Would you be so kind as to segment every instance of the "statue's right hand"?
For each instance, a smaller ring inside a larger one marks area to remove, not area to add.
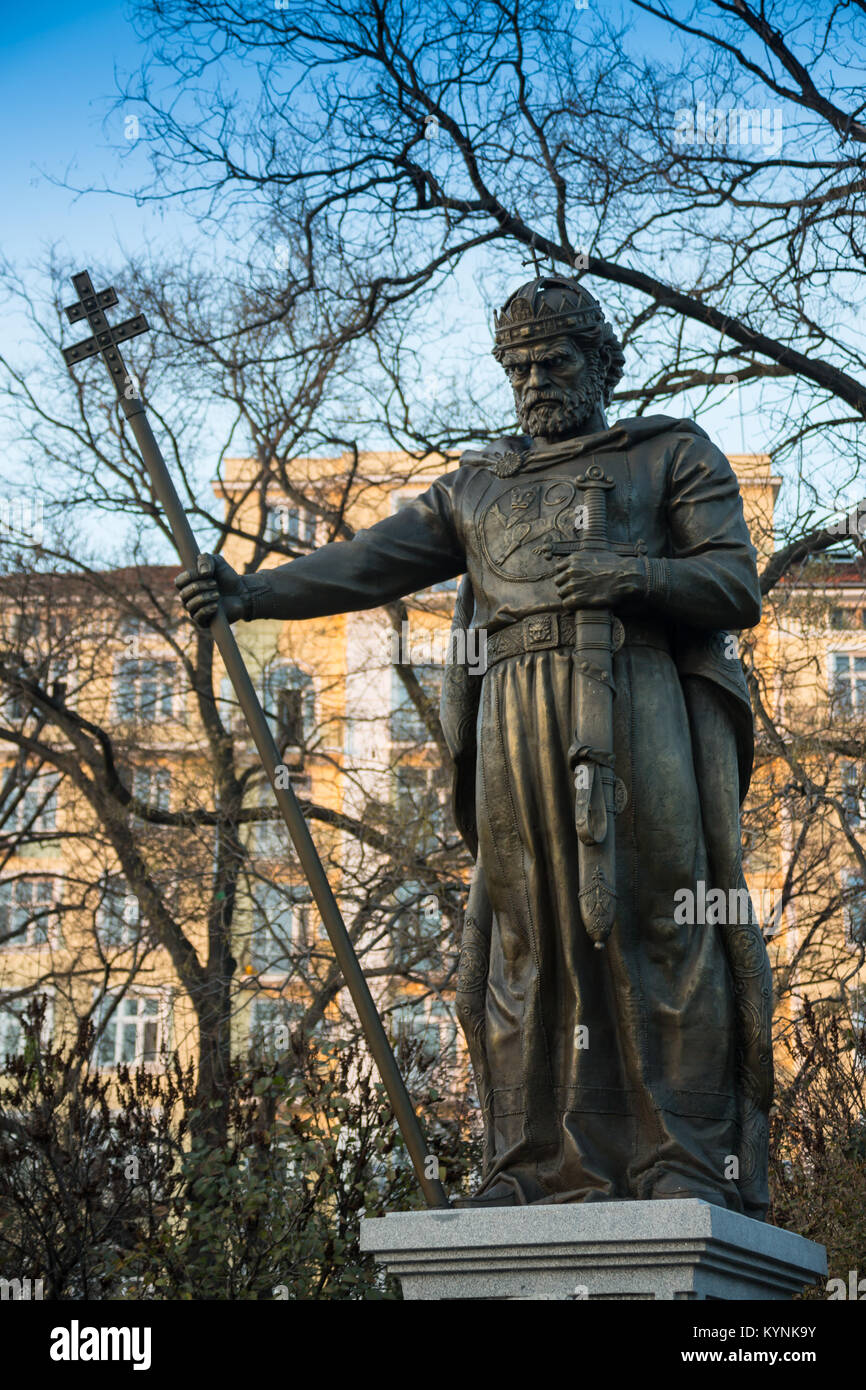
[[[224,613],[230,623],[234,622],[243,617],[245,610],[245,590],[244,579],[221,557],[203,553],[198,557],[197,572],[183,571],[175,578],[175,584],[188,614],[196,625],[201,628],[208,627],[216,613],[221,602]]]

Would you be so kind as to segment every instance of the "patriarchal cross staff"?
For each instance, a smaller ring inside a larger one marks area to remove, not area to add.
[[[439,1177],[435,1157],[428,1153],[425,1138],[341,914],[230,625],[222,611],[218,612],[210,625],[228,675],[232,683],[328,935],[429,1207],[445,1208],[450,1205]],[[96,293],[87,270],[71,277],[80,300],[65,309],[71,323],[87,319],[93,336],[63,351],[68,366],[101,353],[114,382],[121,405],[130,424],[156,496],[167,517],[178,553],[187,571],[197,573],[200,551],[146,415],[141,399],[129,391],[130,377],[117,344],[148,330],[145,315],[137,315],[111,328],[104,311],[118,303],[113,287]]]

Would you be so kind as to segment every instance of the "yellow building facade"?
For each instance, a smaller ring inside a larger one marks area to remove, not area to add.
[[[452,1059],[460,1054],[452,1000],[459,923],[455,923],[431,988],[416,944],[406,969],[394,968],[394,932],[442,933],[442,900],[408,867],[399,883],[388,880],[388,835],[395,845],[411,820],[418,858],[430,852],[442,880],[459,842],[447,814],[441,756],[401,678],[400,665],[420,673],[432,698],[445,658],[456,584],[452,582],[408,599],[405,606],[296,623],[261,621],[234,629],[302,800],[314,807],[312,830],[394,1033],[406,1028]],[[34,990],[47,999],[46,1028],[57,1038],[89,1010],[102,1030],[94,1061],[103,1067],[137,1061],[158,1067],[173,1048],[186,1060],[196,1056],[196,1019],[171,950],[150,938],[146,910],[123,878],[116,837],[69,776],[54,793],[48,777],[26,785],[0,842],[6,845],[0,873],[0,1051],[15,1052],[21,1045],[20,1011]],[[192,673],[196,636],[178,609],[170,566],[105,575],[102,616],[68,632],[64,675],[70,705],[82,720],[111,732],[129,787],[140,803],[176,816],[209,809],[215,792]],[[246,864],[233,917],[232,1029],[234,1050],[282,1045],[321,985],[324,1015],[333,1016],[339,999],[326,991],[330,953],[279,820],[240,825]],[[454,462],[434,457],[419,465],[403,453],[372,452],[358,456],[292,460],[292,494],[248,459],[228,460],[215,489],[226,510],[225,558],[242,573],[259,559],[265,568],[371,525],[419,492]],[[866,697],[866,587],[857,562],[850,569],[800,572],[772,595],[759,630],[744,636],[769,715],[783,724],[824,709],[823,726],[853,718]],[[790,1002],[799,989],[815,991],[816,978],[798,978],[803,922],[822,910],[813,893],[796,892],[778,912],[798,835],[797,819],[773,794],[783,760],[759,721],[753,801],[776,807],[757,832],[745,829],[745,870]],[[201,918],[201,891],[214,850],[207,825],[149,824],[133,839],[193,946],[205,958],[208,926]],[[750,528],[763,565],[774,549],[774,512],[781,482],[766,455],[732,455]],[[217,658],[211,686],[244,783],[244,807],[266,811],[273,799]],[[843,987],[853,1010],[862,994],[862,962],[849,915],[830,912],[821,946],[829,980],[842,952],[853,969]],[[834,884],[848,874],[856,892],[856,855],[841,831],[828,847]],[[20,785],[29,775],[24,755],[5,772]],[[379,911],[365,920],[364,891],[378,894]],[[839,716],[832,702],[845,681],[850,695]],[[59,600],[75,616],[77,599],[70,588]]]

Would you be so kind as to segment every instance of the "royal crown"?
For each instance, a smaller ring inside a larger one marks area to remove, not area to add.
[[[499,357],[505,350],[560,335],[600,330],[605,321],[601,308],[589,293],[576,282],[556,276],[538,278],[522,286],[510,296],[500,313],[494,315],[494,356]]]

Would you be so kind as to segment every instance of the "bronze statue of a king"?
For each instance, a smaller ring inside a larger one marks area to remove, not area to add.
[[[486,672],[450,665],[443,690],[442,723],[454,759],[456,820],[475,857],[459,970],[457,1005],[470,1050],[485,1121],[485,1176],[469,1206],[695,1197],[762,1219],[766,1212],[768,1112],[772,1096],[771,985],[767,953],[743,878],[739,817],[753,756],[751,709],[733,632],[758,623],[761,605],[755,553],[744,520],[738,483],[726,458],[693,422],[656,415],[607,423],[604,410],[622,373],[623,351],[595,299],[575,280],[548,274],[517,288],[496,318],[494,354],[511,381],[521,433],[468,453],[420,497],[348,542],[331,544],[281,567],[243,577],[212,556],[176,581],[188,610],[198,624],[209,623],[220,595],[229,620],[304,619],[374,607],[462,574],[454,623],[486,631]]]

